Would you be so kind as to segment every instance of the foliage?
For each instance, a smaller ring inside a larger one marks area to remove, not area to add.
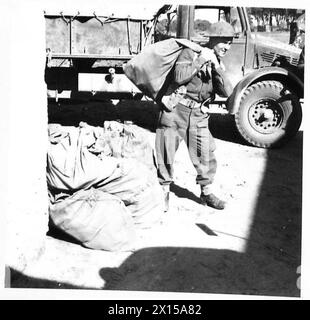
[[[279,29],[283,29],[288,30],[291,22],[296,19],[303,14],[304,14],[304,10],[298,9],[274,8],[250,7],[252,8],[248,8],[249,15],[252,17],[252,23],[256,22],[257,25],[255,27],[259,28],[268,25],[271,27],[276,27]]]
[[[195,30],[204,31],[208,30],[211,24],[209,21],[205,20],[195,20],[194,28]]]

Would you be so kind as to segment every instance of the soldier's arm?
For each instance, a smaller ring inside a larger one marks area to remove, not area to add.
[[[174,78],[175,82],[179,85],[182,85],[188,83],[198,72],[207,61],[201,56],[196,57],[195,53],[190,49],[186,48],[182,50],[182,51],[176,62],[174,73]]]
[[[226,72],[220,67],[216,68],[212,67],[212,72],[213,86],[216,94],[220,95],[222,97],[228,97],[232,94],[233,90],[233,87],[230,81],[227,76]]]

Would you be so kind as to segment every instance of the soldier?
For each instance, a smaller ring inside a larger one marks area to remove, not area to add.
[[[198,56],[191,48],[184,48],[177,60],[174,71],[174,81],[178,86],[183,88],[183,93],[182,97],[171,111],[163,109],[160,115],[158,127],[156,131],[156,149],[158,164],[158,176],[160,183],[163,187],[165,195],[166,212],[169,207],[169,195],[170,185],[173,180],[173,165],[175,154],[181,141],[185,139],[191,160],[197,172],[196,182],[201,185],[201,193],[200,198],[202,204],[217,209],[224,209],[226,203],[213,194],[212,185],[216,171],[217,164],[216,159],[214,154],[215,146],[214,140],[209,130],[208,125],[209,117],[207,104],[202,102],[214,98],[215,94],[222,96],[228,97],[232,91],[232,87],[224,74],[224,68],[221,58],[225,56],[231,45],[234,34],[234,30],[232,26],[226,22],[218,22],[211,25],[210,34],[210,39],[208,43],[209,48],[204,48]]]
[[[294,17],[290,24],[290,33],[289,44],[293,44],[296,38],[298,31],[298,24],[295,17]]]

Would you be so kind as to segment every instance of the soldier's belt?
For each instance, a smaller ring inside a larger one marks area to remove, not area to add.
[[[197,102],[189,98],[183,98],[178,102],[181,104],[187,107],[192,109],[196,108],[200,108],[202,104],[203,103]]]

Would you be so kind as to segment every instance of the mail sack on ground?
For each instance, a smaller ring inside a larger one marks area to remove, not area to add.
[[[154,163],[154,158],[155,156],[154,151],[150,144],[145,137],[145,133],[142,128],[132,124],[129,125],[120,123],[115,121],[105,121],[104,126],[104,130],[97,134],[96,141],[90,150],[91,152],[95,153],[100,157],[109,155],[118,158],[130,158],[135,159],[141,162],[151,170],[155,170]]]
[[[86,246],[96,249],[111,250],[121,250],[131,247],[133,238],[131,230],[139,228],[149,228],[160,221],[163,210],[163,195],[155,171],[150,169],[145,163],[153,164],[152,150],[140,136],[139,129],[133,134],[134,129],[125,128],[125,125],[115,122],[110,122],[104,128],[90,126],[82,122],[79,127],[71,127],[54,124],[49,124],[49,144],[47,158],[47,178],[50,200],[50,216],[56,226],[74,237]],[[140,156],[149,151],[150,155]],[[108,219],[111,224],[106,224]],[[118,237],[122,235],[122,240]]]
[[[106,250],[111,251],[124,251],[133,250],[134,248],[136,234],[133,221],[130,212],[123,203],[120,198],[98,189],[91,188],[87,190],[81,189],[65,199],[61,201],[57,201],[50,205],[49,213],[54,225],[61,229],[81,242],[85,246],[89,248]]]

